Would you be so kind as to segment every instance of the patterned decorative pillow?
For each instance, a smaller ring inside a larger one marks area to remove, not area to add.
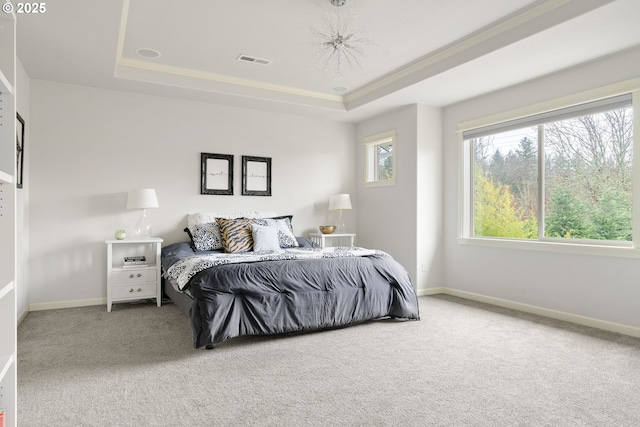
[[[223,248],[220,234],[220,230],[216,221],[211,223],[201,224],[196,224],[190,231],[191,239],[196,250],[201,251],[218,250]]]
[[[200,251],[215,250],[223,249],[219,228],[216,219],[221,218],[261,218],[276,217],[275,212],[267,211],[247,211],[243,212],[217,212],[187,214],[187,227],[184,231],[188,234],[193,245],[194,250]],[[201,230],[196,230],[196,226],[201,226]],[[197,234],[198,238],[194,238]]]
[[[228,253],[248,252],[253,250],[253,242],[251,225],[253,220],[249,219],[244,219],[240,218],[236,219],[231,219],[217,218],[216,220],[220,230],[221,239],[224,250]]]
[[[269,218],[253,219],[253,223],[261,226],[274,227],[277,231],[280,248],[294,247],[298,247],[299,245],[293,231],[291,220],[293,216],[289,216],[285,216]]]

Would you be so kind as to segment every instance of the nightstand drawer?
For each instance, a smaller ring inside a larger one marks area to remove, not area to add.
[[[112,284],[133,284],[147,282],[155,282],[157,279],[157,273],[156,269],[147,269],[135,270],[133,269],[131,270],[113,271],[112,276]]]
[[[121,285],[112,287],[112,297],[114,300],[117,299],[130,298],[134,299],[141,298],[155,298],[157,289],[155,282],[150,284],[142,284],[138,285],[134,284],[130,285]]]

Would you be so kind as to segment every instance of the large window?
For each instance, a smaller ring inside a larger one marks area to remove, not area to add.
[[[631,95],[627,94],[464,131],[463,136],[467,157],[468,192],[466,237],[473,237],[565,242],[630,246],[633,238],[633,108]]]

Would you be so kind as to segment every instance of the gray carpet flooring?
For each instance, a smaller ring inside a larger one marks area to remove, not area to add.
[[[174,305],[119,304],[108,314],[103,306],[31,312],[18,328],[18,414],[20,426],[430,426],[640,426],[640,340],[448,296],[420,297],[421,321],[379,320],[336,330],[272,337],[244,337],[228,341],[210,351],[193,349],[189,324],[185,316]]]

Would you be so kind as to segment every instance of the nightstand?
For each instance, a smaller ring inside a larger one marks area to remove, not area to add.
[[[162,298],[161,291],[161,245],[164,239],[158,238],[142,239],[106,240],[107,250],[107,311],[111,313],[112,303],[116,302],[156,298],[157,306],[160,307]],[[146,259],[138,265],[124,266],[124,257],[142,257]]]
[[[351,247],[355,246],[355,241],[356,233],[335,233],[331,234],[315,233],[309,233],[310,240],[316,243],[321,247],[334,246],[342,246]]]

